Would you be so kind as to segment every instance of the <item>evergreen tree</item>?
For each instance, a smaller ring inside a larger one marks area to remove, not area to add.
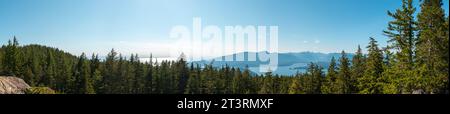
[[[312,63],[311,62],[308,66],[307,72],[306,73],[306,77],[304,78],[308,79],[304,82],[306,82],[305,86],[306,85],[304,89],[306,94],[319,94],[321,93],[322,83],[323,77],[322,68],[316,64]]]
[[[412,0],[402,0],[402,8],[398,9],[397,9],[395,13],[388,11],[388,15],[394,18],[395,20],[389,22],[387,30],[383,31],[385,35],[389,37],[389,41],[391,44],[390,48],[391,47],[399,52],[396,55],[397,58],[399,63],[399,67],[403,69],[409,70],[413,69],[414,55],[415,41],[416,43],[415,33],[417,30],[417,26],[416,28],[417,23],[414,19],[413,15],[416,9],[413,6]]]
[[[339,65],[338,72],[335,85],[336,89],[336,93],[339,94],[347,94],[351,92],[349,87],[350,85],[349,79],[350,77],[349,61],[344,51],[342,51],[341,54],[341,56],[339,60],[340,64]]]
[[[240,85],[244,86],[243,87],[241,92],[247,94],[252,93],[256,93],[255,86],[254,88],[254,83],[251,79],[253,78],[249,76],[252,74],[250,74],[250,70],[249,70],[248,66],[246,66],[242,74],[242,79],[241,77]]]
[[[414,90],[418,89],[415,80],[419,78],[417,78],[417,74],[413,71],[414,67],[415,57],[414,51],[417,38],[414,36],[417,31],[417,23],[414,19],[414,13],[416,9],[413,6],[412,0],[403,0],[401,8],[397,9],[395,13],[388,11],[388,15],[394,18],[394,20],[389,22],[387,30],[384,31],[384,34],[389,37],[389,43],[390,43],[388,47],[392,48],[396,52],[394,56],[394,61],[391,73],[390,74],[394,75],[389,77],[397,78],[399,83],[397,83],[395,88],[399,88],[401,93],[410,93]]]
[[[142,63],[141,63],[137,54],[135,56],[136,63],[135,61],[134,66],[136,68],[135,71],[134,85],[133,87],[134,91],[133,93],[141,94],[144,93],[145,83],[146,79],[144,75],[144,68],[145,68]]]
[[[25,67],[26,67],[25,73],[24,76],[24,81],[31,86],[36,86],[36,82],[37,83],[35,79],[34,81],[34,77],[36,77],[33,71],[33,64],[35,64],[36,60],[35,62],[35,57],[31,56],[32,57],[29,57]],[[32,51],[31,53],[33,53]]]
[[[31,68],[34,75],[34,77],[32,77],[32,82],[35,82],[31,84],[34,86],[35,86],[39,85],[41,78],[44,74],[42,66],[43,68],[44,64],[40,61],[43,61],[36,57],[38,55],[33,53],[32,57]]]
[[[103,77],[102,78],[103,82],[102,86],[100,90],[101,92],[99,93],[114,93],[115,83],[115,82],[119,81],[117,79],[117,53],[113,48],[108,54],[105,60],[105,68],[103,72],[102,70],[103,75],[102,73]]]
[[[336,66],[336,61],[334,57],[332,57],[325,79],[324,84],[321,89],[322,93],[327,94],[332,94],[337,92],[336,89],[335,85],[337,77]]]
[[[5,75],[13,76],[17,76],[20,77],[20,73],[19,70],[21,65],[20,60],[20,55],[19,44],[15,36],[14,37],[12,43],[10,39],[8,42],[8,44],[5,48],[5,54],[3,58],[3,62],[2,63],[4,64],[3,67],[4,68],[3,73]]]
[[[418,15],[418,29],[417,54],[417,68],[419,76],[417,78],[417,82],[415,82],[419,88],[425,89],[427,92],[431,92],[435,93],[437,92],[444,93],[447,85],[443,84],[448,82],[448,42],[448,36],[446,36],[448,25],[445,25],[446,22],[444,9],[442,7],[442,0],[423,0],[421,4],[421,10]]]
[[[288,90],[288,94],[301,94],[301,86],[300,81],[298,76],[296,76],[292,78],[292,81],[290,85]]]
[[[358,85],[360,89],[361,87],[360,93],[365,94],[372,94],[379,93],[381,92],[381,88],[380,79],[383,71],[383,56],[382,52],[378,47],[377,40],[376,42],[374,38],[370,37],[370,41],[368,47],[367,45],[368,51],[368,57],[366,63],[366,68],[363,77],[359,78],[359,83]]]
[[[200,92],[201,86],[200,69],[197,65],[197,68],[194,67],[194,63],[191,63],[189,76],[188,81],[186,87],[186,89],[184,93],[187,94],[199,94]]]
[[[24,80],[26,80],[26,83],[30,85],[31,86],[35,86],[35,80],[34,82],[33,77],[35,77],[33,73],[31,68],[27,68],[24,75],[25,75]]]
[[[237,94],[241,93],[239,94],[246,93],[243,91],[245,88],[244,83],[242,83],[244,80],[242,76],[242,74],[239,68],[238,70],[233,72],[235,73],[234,75],[231,86],[232,86],[232,92],[233,94]]]
[[[160,70],[161,66],[159,65],[158,67],[158,62],[156,59],[155,64],[154,73],[152,75],[152,93],[158,94],[161,93],[162,89],[162,87],[160,87],[160,86],[162,82],[160,73],[161,69]]]
[[[399,77],[394,75],[395,73],[395,69],[393,69],[393,67],[392,63],[395,63],[393,56],[394,56],[392,52],[390,52],[388,47],[387,47],[383,49],[385,55],[383,64],[383,68],[384,70],[382,74],[380,82],[381,82],[382,86],[382,93],[387,94],[397,94],[399,91]]]
[[[202,78],[205,80],[204,83],[203,85],[202,83],[203,93],[208,94],[213,94],[216,87],[215,82],[216,77],[215,76],[215,69],[213,69],[212,64],[208,64],[210,65],[205,65],[205,69],[202,75]]]
[[[74,92],[77,94],[95,94],[94,88],[92,82],[92,81],[90,78],[89,65],[87,61],[86,57],[84,53],[82,53],[82,54],[79,58],[74,74],[76,81],[75,79],[76,85],[75,83],[77,91]]]
[[[269,71],[265,73],[262,87],[259,91],[258,93],[261,94],[273,94],[273,79],[272,72],[270,69]]]
[[[362,51],[359,45],[357,51],[353,57],[352,59],[351,72],[351,76],[349,82],[350,80],[350,89],[351,93],[356,93],[360,91],[360,89],[356,86],[359,84],[358,79],[362,77],[363,77],[365,69],[365,57],[362,53]]]
[[[145,93],[148,94],[154,93],[153,92],[153,85],[154,87],[153,82],[153,59],[152,61],[153,57],[151,53],[150,56],[149,60],[147,73],[145,77]]]
[[[55,63],[56,65],[55,61],[54,56],[51,50],[48,50],[47,58],[46,62],[45,75],[43,75],[42,82],[44,85],[45,86],[49,86],[49,87],[54,89],[56,87],[55,82],[55,74],[56,76],[55,67]]]
[[[176,64],[177,64],[177,68],[179,72],[178,76],[179,78],[179,82],[177,82],[178,84],[178,92],[175,93],[184,93],[184,91],[186,88],[186,87],[188,80],[189,76],[188,67],[185,65],[187,65],[186,60],[186,56],[182,53],[179,58],[179,59]]]
[[[90,78],[92,79],[92,83],[96,91],[98,90],[102,90],[104,88],[101,88],[103,83],[103,78],[101,74],[100,63],[100,59],[99,61],[98,55],[94,54],[93,53],[90,61],[90,76],[91,76]]]

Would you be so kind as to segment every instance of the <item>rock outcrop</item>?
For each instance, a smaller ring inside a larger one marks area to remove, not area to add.
[[[0,94],[25,94],[26,92],[30,87],[24,80],[16,77],[8,76],[0,76]]]

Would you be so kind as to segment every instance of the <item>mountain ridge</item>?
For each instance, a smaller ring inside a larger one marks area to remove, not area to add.
[[[342,56],[341,53],[329,53],[313,52],[305,51],[307,52],[302,52],[274,53],[278,55],[278,68],[282,68],[278,72],[277,70],[273,71],[276,74],[282,74],[293,75],[298,72],[302,72],[307,66],[310,62],[317,63],[325,69],[327,68],[333,56],[336,60],[337,59]],[[263,64],[268,64],[268,61],[260,61],[258,56],[262,53],[272,54],[266,51],[262,51],[260,52],[242,52],[234,54],[216,57],[211,59],[198,61],[194,61],[190,62],[202,65],[206,64],[210,64],[215,67],[219,67],[227,65],[227,66],[240,68],[242,69],[248,67],[254,72],[260,74],[264,72],[258,72],[255,67],[258,67]],[[237,56],[243,56],[245,60],[241,61],[223,61],[225,57],[226,58],[232,58],[235,60]],[[256,61],[248,61],[248,54],[256,54]],[[346,53],[347,58],[351,59],[355,55],[352,53]]]

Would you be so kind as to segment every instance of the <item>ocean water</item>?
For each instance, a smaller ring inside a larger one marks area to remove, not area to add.
[[[307,70],[306,69],[300,68],[296,68],[289,66],[278,66],[277,69],[272,71],[272,74],[276,74],[288,76],[292,76],[296,74],[297,72],[299,73],[303,73]],[[249,67],[249,70],[253,72],[259,74],[257,75],[263,74],[266,72],[261,72],[259,71],[259,67]]]

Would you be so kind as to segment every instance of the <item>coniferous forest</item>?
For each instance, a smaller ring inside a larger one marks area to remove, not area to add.
[[[420,5],[420,10],[413,6],[412,0],[403,0],[403,4],[394,11],[388,11],[387,15],[393,19],[386,23],[386,29],[382,32],[388,39],[388,45],[381,48],[375,38],[368,37],[368,47],[355,46],[357,52],[341,52],[342,56],[338,58],[332,58],[328,68],[324,68],[315,63],[309,63],[306,73],[299,73],[294,76],[287,76],[279,75],[268,72],[263,75],[257,75],[246,69],[235,68],[227,66],[217,68],[209,64],[203,65],[189,63],[183,59],[184,55],[175,61],[155,61],[141,62],[137,53],[126,57],[113,49],[109,53],[104,59],[100,59],[97,54],[83,54],[77,56],[56,48],[33,44],[29,45],[21,45],[15,36],[0,48],[0,76],[15,76],[23,79],[32,87],[48,87],[60,93],[67,94],[410,94],[415,93],[438,94],[448,94],[449,66],[449,17],[445,15],[442,0],[421,0]],[[346,53],[353,53],[356,55],[351,59],[347,58]],[[362,52],[367,49],[367,53]],[[327,69],[325,73],[323,69]]]

